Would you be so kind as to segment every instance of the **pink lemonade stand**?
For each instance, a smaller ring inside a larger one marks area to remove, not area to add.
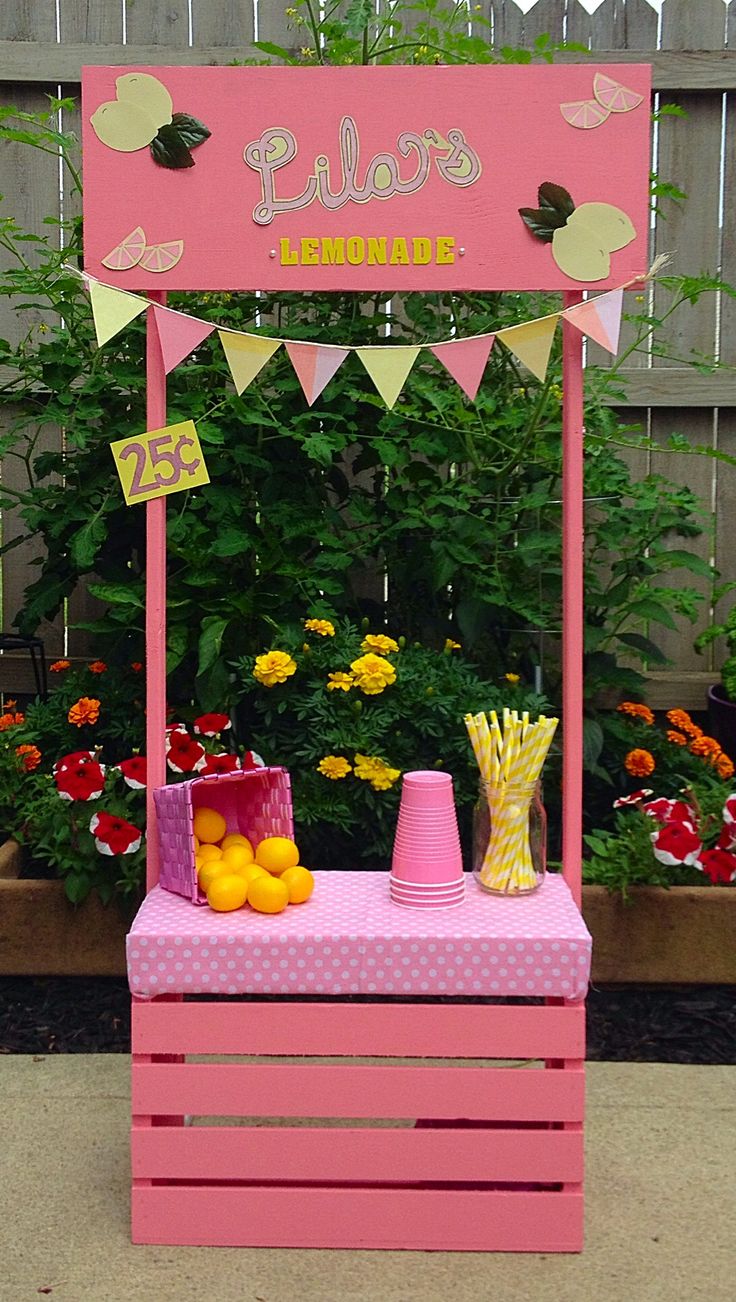
[[[558,319],[563,329],[563,869],[528,898],[498,899],[473,887],[454,908],[411,911],[390,903],[387,873],[318,873],[313,900],[282,915],[214,914],[181,888],[161,888],[153,790],[165,784],[166,498],[177,469],[170,461],[147,505],[148,893],[128,937],[128,969],[133,1000],[132,1235],[135,1243],[576,1252],[583,1244],[584,1003],[590,968],[590,938],[580,915],[582,794],[583,412],[582,329],[605,329],[604,296],[644,276],[647,269],[650,69],[640,65],[610,68],[588,62],[580,66],[389,68],[91,68],[84,70],[85,268],[101,293],[147,294],[148,431],[166,426],[166,375],[213,327],[165,310],[166,290],[550,290],[564,295],[558,313],[498,335],[535,374],[543,373]],[[448,339],[436,355],[471,397],[494,340],[486,343]],[[386,344],[360,359],[390,404],[401,387],[399,348]],[[298,356],[304,393],[316,396],[343,359],[311,344]],[[255,332],[231,344],[239,390],[274,350]],[[162,146],[179,153],[179,167],[162,166]],[[166,854],[176,854],[175,823]]]

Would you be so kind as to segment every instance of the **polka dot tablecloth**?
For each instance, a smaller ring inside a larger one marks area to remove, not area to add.
[[[144,901],[127,938],[128,977],[132,994],[146,998],[165,993],[230,994],[332,995],[561,996],[578,1001],[586,995],[591,965],[591,938],[562,876],[548,875],[542,887],[531,896],[509,899],[490,896],[469,879],[464,904],[447,910],[407,910],[390,903],[388,873],[317,872],[313,899],[276,915],[261,915],[248,908],[222,915],[155,886]]]

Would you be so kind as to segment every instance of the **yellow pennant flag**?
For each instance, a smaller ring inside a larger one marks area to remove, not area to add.
[[[387,346],[369,346],[355,349],[381,397],[390,410],[394,405],[421,348],[412,346],[401,346],[393,347]]]
[[[98,345],[100,348],[147,308],[148,300],[117,289],[94,280],[89,280],[89,290],[92,310]]]
[[[273,354],[277,351],[283,341],[278,339],[236,333],[220,329],[218,332],[228,363],[237,393],[241,394],[248,386]]]
[[[498,331],[495,339],[502,341],[517,358],[541,381],[545,380],[553,340],[559,314],[549,316]]]

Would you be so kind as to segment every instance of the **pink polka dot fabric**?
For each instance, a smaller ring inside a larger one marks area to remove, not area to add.
[[[261,915],[248,908],[221,915],[156,886],[146,898],[127,938],[128,977],[132,994],[146,998],[166,993],[241,995],[261,994],[507,996],[561,996],[575,1001],[586,997],[591,962],[591,937],[561,875],[548,875],[542,887],[530,896],[507,899],[490,896],[469,880],[464,904],[448,909],[410,911],[390,903],[388,873],[318,872],[311,901],[276,915]]]

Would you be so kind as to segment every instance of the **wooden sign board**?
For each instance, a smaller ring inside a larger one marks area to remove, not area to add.
[[[112,286],[133,290],[550,290],[611,288],[645,272],[647,262],[650,68],[644,65],[608,66],[587,62],[580,65],[346,68],[218,67],[88,68],[83,71],[83,120],[85,268]],[[536,236],[518,213],[521,208],[541,211]],[[547,182],[558,206],[540,205],[537,191]],[[579,213],[565,212],[565,191]]]

